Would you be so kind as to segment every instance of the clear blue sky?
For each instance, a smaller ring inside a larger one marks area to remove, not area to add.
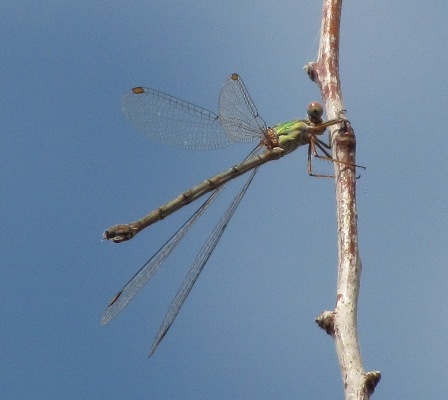
[[[189,1],[170,2],[6,1],[0,10],[1,144],[1,271],[0,388],[4,399],[327,399],[344,398],[333,341],[313,324],[315,316],[335,305],[336,253],[334,182],[307,177],[305,149],[262,168],[177,320],[152,359],[146,355],[165,311],[211,221],[207,216],[156,278],[114,322],[102,327],[99,319],[109,299],[191,213],[194,206],[154,226],[131,242],[119,245],[101,241],[103,230],[113,224],[136,219],[202,179],[242,159],[252,146],[236,146],[220,151],[195,153],[159,145],[132,129],[120,112],[120,97],[136,84],[154,87],[216,111],[221,82],[232,72],[240,73],[268,125],[304,116],[306,105],[320,95],[301,67],[316,56],[321,2],[274,1]],[[447,1],[413,2],[412,6],[396,1],[348,1],[344,2],[341,50],[341,73],[345,105],[358,139],[358,162],[368,167],[358,182],[360,245],[363,267],[359,315],[360,340],[366,370],[382,370],[383,378],[373,398],[446,399],[448,310],[447,134],[444,121],[447,108]],[[224,209],[218,203],[212,218]]]

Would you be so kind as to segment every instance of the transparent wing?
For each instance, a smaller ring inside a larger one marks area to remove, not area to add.
[[[134,88],[124,95],[122,102],[122,110],[126,117],[136,129],[162,143],[193,150],[207,150],[225,147],[235,142],[246,143],[261,139],[266,129],[266,124],[258,114],[257,110],[239,75],[233,73],[223,85],[219,100],[219,116],[211,111],[162,92],[150,88],[138,87]]]
[[[200,107],[167,94],[150,88],[136,87],[125,94],[122,100],[122,111],[133,126],[139,131],[162,143],[193,150],[205,150],[221,148],[229,145],[234,142],[225,132],[219,121],[218,115],[209,110]]]
[[[197,220],[206,210],[221,192],[227,184],[224,184],[212,193],[209,197],[195,213],[190,218],[158,251],[124,286],[110,302],[102,317],[101,324],[106,324],[120,313],[155,274],[161,265],[182,239]]]
[[[103,325],[108,323],[120,313],[140,291],[154,275],[166,259],[191,228],[199,217],[203,214],[223,190],[227,186],[227,182],[217,188],[185,223],[157,252],[123,287],[114,297],[110,302],[102,317],[101,322]],[[262,146],[258,146],[245,158],[245,160],[264,151]]]
[[[258,169],[257,166],[253,171],[242,189],[234,199],[208,238],[199,252],[176,295],[172,302],[161,326],[155,338],[150,350],[149,357],[153,354],[167,333],[174,321],[186,299],[198,278],[209,258],[223,234],[230,220],[252,181]]]
[[[234,73],[227,79],[222,88],[219,99],[219,119],[228,135],[232,141],[245,143],[254,141],[262,138],[267,128],[265,121],[259,115],[255,105],[250,96],[241,78],[238,74]]]

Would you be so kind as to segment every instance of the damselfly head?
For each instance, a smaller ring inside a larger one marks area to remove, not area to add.
[[[319,103],[315,101],[313,101],[308,105],[307,109],[307,113],[311,121],[312,122],[317,124],[322,122],[323,108],[323,106]]]

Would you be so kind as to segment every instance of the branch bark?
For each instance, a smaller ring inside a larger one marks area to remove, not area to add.
[[[381,377],[380,372],[374,371],[366,373],[363,368],[357,329],[357,308],[362,266],[358,246],[356,199],[356,168],[349,165],[355,165],[356,138],[349,122],[344,131],[333,129],[330,134],[333,157],[343,163],[334,162],[336,193],[338,268],[336,306],[333,311],[325,311],[315,319],[319,326],[334,338],[345,390],[345,399],[361,400],[369,399]],[[310,78],[319,85],[328,119],[340,117],[341,110],[344,110],[339,75],[339,46],[342,0],[324,0],[319,51],[317,62],[308,64],[305,68]]]

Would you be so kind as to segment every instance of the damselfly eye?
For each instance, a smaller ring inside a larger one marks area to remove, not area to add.
[[[319,103],[315,101],[309,104],[307,108],[307,112],[310,119],[318,119],[322,117],[323,113],[323,106]]]

